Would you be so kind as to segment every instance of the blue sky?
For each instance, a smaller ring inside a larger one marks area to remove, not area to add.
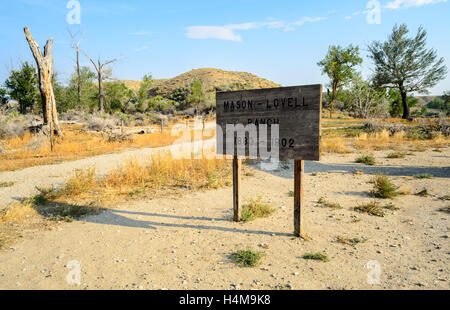
[[[141,79],[144,74],[151,73],[154,78],[169,78],[194,68],[213,67],[228,70],[250,72],[279,83],[285,86],[321,83],[326,84],[328,79],[323,76],[316,64],[326,53],[329,45],[336,44],[344,45],[355,44],[360,46],[364,62],[360,69],[365,77],[369,77],[373,66],[367,56],[367,46],[371,41],[386,39],[395,23],[407,23],[413,35],[421,24],[428,32],[428,46],[437,49],[439,56],[445,58],[446,65],[450,70],[450,42],[449,38],[450,20],[450,0],[380,0],[381,12],[381,23],[369,23],[367,19],[367,0],[320,1],[280,0],[276,1],[256,0],[231,0],[225,1],[203,0],[167,0],[163,1],[143,0],[79,0],[81,7],[81,24],[68,25],[66,16],[71,10],[67,8],[68,0],[2,0],[0,12],[0,83],[5,80],[10,69],[19,65],[20,61],[33,61],[23,33],[23,28],[26,24],[41,47],[49,37],[54,37],[54,56],[55,68],[63,82],[73,72],[74,56],[67,28],[71,26],[72,32],[85,31],[81,47],[93,58],[100,57],[104,60],[122,57],[113,67],[114,77],[120,79]],[[433,95],[450,89],[450,76],[430,91]],[[88,66],[88,60],[83,57],[81,63]]]

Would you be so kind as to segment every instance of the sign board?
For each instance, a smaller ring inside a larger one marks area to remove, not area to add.
[[[247,156],[254,154],[250,150],[257,149],[256,157],[261,157],[262,146],[271,151],[271,146],[279,147],[279,160],[295,159],[300,160],[311,160],[318,161],[320,157],[320,128],[322,93],[322,85],[303,86],[251,90],[225,92],[216,92],[216,103],[217,125],[221,127],[222,133],[218,130],[217,135],[217,153],[222,155]],[[235,125],[235,128],[245,128],[244,135],[229,131],[227,137],[227,125]],[[253,135],[248,132],[249,128],[257,128],[257,135]],[[276,133],[277,124],[280,136],[274,139],[272,133]],[[245,148],[245,154],[236,153],[239,147]],[[267,133],[260,129],[267,128]]]

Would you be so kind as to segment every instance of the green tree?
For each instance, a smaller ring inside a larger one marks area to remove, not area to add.
[[[330,116],[331,118],[334,108],[334,104],[337,97],[338,93],[343,86],[349,82],[355,73],[355,67],[362,63],[362,59],[359,55],[359,47],[351,45],[345,48],[339,46],[330,46],[328,52],[323,60],[317,63],[322,69],[322,73],[328,75],[330,80],[331,92],[329,100]]]
[[[446,93],[445,91],[442,97],[443,100],[448,103],[449,101],[450,103],[450,91],[446,91]]]
[[[139,89],[137,93],[137,103],[136,107],[138,111],[143,112],[149,108],[148,100],[146,99],[149,99],[149,94],[153,86],[153,79],[151,74],[147,74],[149,75],[144,75]]]
[[[377,90],[371,87],[368,81],[364,80],[360,74],[355,74],[352,80],[349,88],[345,93],[346,100],[345,104],[355,117],[362,118],[369,118],[377,116],[381,116],[386,114],[389,101],[384,90]]]
[[[0,106],[7,104],[9,99],[8,98],[8,93],[6,89],[2,88],[0,88]]]
[[[124,83],[116,82],[105,83],[105,94],[106,110],[111,113],[118,111],[124,111],[124,107],[133,97],[132,91],[128,89]]]
[[[392,117],[399,117],[403,115],[404,114],[404,110],[403,99],[401,94],[399,90],[395,89],[389,89],[388,96],[389,94],[390,101],[389,112]],[[407,96],[407,99],[406,97],[408,108],[410,108],[414,107],[418,104],[419,100],[413,96]]]
[[[80,68],[80,78],[79,80],[77,70],[71,75],[68,87],[55,86],[55,96],[57,103],[57,107],[59,112],[71,110],[92,111],[98,107],[98,89],[95,85],[95,80],[97,76],[94,72],[91,71],[89,67],[85,66]],[[78,87],[80,86],[81,93],[80,99],[78,102]]]
[[[24,62],[20,70],[11,70],[9,78],[5,81],[5,85],[11,98],[19,103],[19,110],[21,114],[25,114],[27,111],[32,109],[37,102],[38,98],[38,80],[37,73],[35,69],[32,65],[27,62]]]
[[[428,103],[427,107],[431,109],[445,110],[446,108],[446,103],[443,99],[437,98],[434,99]]]
[[[406,24],[399,25],[395,25],[387,41],[383,42],[377,41],[371,43],[368,48],[370,53],[369,56],[374,62],[375,66],[375,74],[373,80],[375,86],[399,90],[402,99],[403,111],[403,119],[410,119],[410,108],[408,104],[408,93],[415,92],[428,93],[428,89],[434,86],[441,80],[445,78],[447,71],[443,58],[437,59],[437,52],[433,49],[426,49],[426,44],[427,32],[420,26],[415,37],[407,37],[409,31]]]
[[[190,94],[188,100],[195,108],[196,114],[198,114],[198,110],[200,105],[204,101],[205,97],[205,92],[202,80],[198,79],[194,79],[191,84],[190,87]]]

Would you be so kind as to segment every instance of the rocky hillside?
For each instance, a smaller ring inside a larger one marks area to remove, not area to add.
[[[237,83],[244,86],[247,89],[268,88],[279,87],[280,85],[247,72],[236,72],[228,71],[212,68],[204,68],[200,69],[195,69],[170,79],[158,79],[154,80],[154,84],[158,89],[158,93],[163,94],[168,94],[181,87],[188,86],[195,78],[202,80],[207,90],[212,90],[216,87],[226,88]],[[122,81],[128,88],[136,90],[139,89],[140,81],[124,80],[126,81]]]

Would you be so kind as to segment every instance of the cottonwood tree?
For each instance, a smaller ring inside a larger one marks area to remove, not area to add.
[[[408,93],[415,92],[424,93],[428,93],[428,89],[435,86],[438,82],[445,78],[447,71],[443,58],[438,59],[435,49],[426,49],[426,44],[427,32],[420,26],[415,37],[407,37],[409,31],[406,24],[399,25],[395,25],[387,41],[383,42],[377,41],[372,42],[368,47],[370,53],[369,56],[375,63],[375,74],[373,78],[374,85],[378,87],[399,89],[402,99],[403,109],[403,119],[410,119],[410,108],[408,104]]]
[[[53,66],[53,54],[52,56],[53,39],[48,40],[44,48],[43,54],[39,46],[33,38],[27,26],[24,30],[26,38],[38,68],[38,77],[40,93],[41,95],[44,123],[48,125],[50,134],[62,135],[62,132],[59,123],[56,106],[56,104],[52,82]]]
[[[106,67],[111,64],[119,60],[118,58],[107,61],[103,63],[101,61],[99,57],[96,64],[96,62],[92,60],[93,59],[86,54],[85,55],[90,61],[93,65],[97,73],[99,93],[98,98],[98,104],[99,110],[102,114],[104,112],[105,98],[104,94],[103,81],[110,79],[111,75],[111,74],[110,70],[107,70]]]
[[[336,46],[330,46],[325,58],[317,64],[322,68],[322,73],[328,75],[330,82],[331,90],[329,107],[330,105],[330,119],[334,110],[334,105],[339,91],[343,86],[349,82],[355,73],[355,67],[362,63],[362,59],[359,55],[359,47],[351,45],[345,48],[338,45]]]
[[[205,93],[203,83],[200,79],[194,79],[190,86],[190,90],[189,101],[195,107],[195,111],[196,117],[198,114],[198,110],[200,105],[205,99]]]

